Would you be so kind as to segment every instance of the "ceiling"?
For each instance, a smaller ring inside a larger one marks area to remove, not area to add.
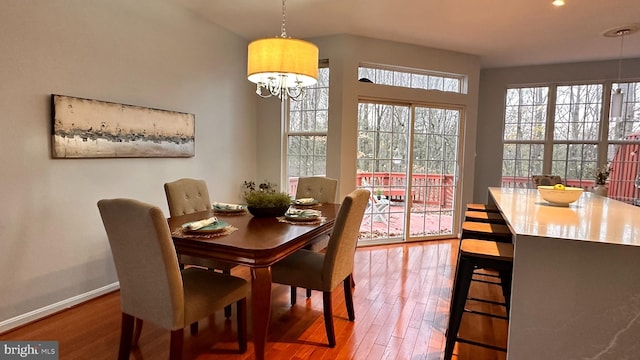
[[[566,0],[566,6],[553,7],[550,0],[296,0],[288,0],[286,4],[286,29],[289,36],[297,38],[309,38],[339,34],[348,34],[407,43],[478,55],[484,68],[614,59],[620,59],[620,38],[607,38],[602,35],[605,31],[625,25],[640,25],[640,1],[634,0]],[[196,12],[208,20],[249,40],[280,35],[282,17],[280,0],[173,0]],[[640,31],[624,37],[623,58],[640,58]]]

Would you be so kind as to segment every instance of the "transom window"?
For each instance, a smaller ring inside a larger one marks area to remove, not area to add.
[[[358,78],[365,81],[369,81],[376,84],[428,90],[435,90],[458,93],[463,93],[465,77],[464,75],[455,74],[425,70],[404,68],[386,65],[368,64],[361,64],[358,69]]]

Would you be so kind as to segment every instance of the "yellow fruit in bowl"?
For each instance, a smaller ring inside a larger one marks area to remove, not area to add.
[[[542,198],[546,201],[551,205],[558,206],[569,206],[570,203],[577,201],[583,192],[583,188],[564,186],[559,190],[556,186],[558,185],[553,186],[549,185],[550,186],[538,186],[538,191]]]
[[[554,185],[553,189],[556,190],[565,190],[565,186],[562,184],[557,184],[555,185]]]

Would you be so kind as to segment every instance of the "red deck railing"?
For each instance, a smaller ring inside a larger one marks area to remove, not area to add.
[[[438,206],[444,208],[452,208],[454,199],[454,176],[450,174],[414,174],[412,178],[412,188],[410,196],[413,202]],[[385,173],[361,172],[357,174],[356,186],[371,189],[374,194],[380,194],[384,195],[392,200],[401,200],[405,199],[407,186],[405,173]]]
[[[412,178],[412,188],[410,196],[413,202],[436,206],[443,208],[452,208],[454,200],[454,176],[450,174],[414,174]],[[383,195],[392,200],[404,200],[407,186],[405,173],[389,173],[359,172],[357,176],[356,183],[357,187],[367,188],[372,191],[373,195]],[[623,174],[621,169],[616,171],[616,167],[612,165],[613,170],[609,185],[609,197],[619,200],[628,202],[634,199],[636,191],[632,175],[637,173],[637,163],[635,168],[631,169]],[[501,181],[501,187],[526,188],[533,188],[531,177],[503,177]],[[595,185],[594,180],[565,179],[564,184],[568,186],[580,187],[589,192]],[[295,194],[297,188],[298,178],[289,178],[289,194]]]

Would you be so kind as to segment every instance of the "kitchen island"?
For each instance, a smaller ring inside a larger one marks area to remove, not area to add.
[[[498,206],[513,234],[515,250],[507,359],[514,360],[621,359],[640,359],[640,208],[586,192],[568,207],[551,206],[543,200],[535,189],[489,188],[489,202]]]

